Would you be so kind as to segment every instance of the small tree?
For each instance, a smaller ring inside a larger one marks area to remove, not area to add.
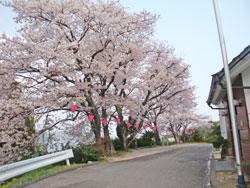
[[[147,146],[152,147],[154,144],[155,146],[155,139],[154,141],[155,133],[151,131],[146,131],[142,136],[142,137],[138,139],[138,147],[143,147]]]

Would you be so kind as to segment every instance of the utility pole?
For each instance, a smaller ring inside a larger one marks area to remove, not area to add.
[[[227,92],[228,102],[230,114],[232,128],[234,145],[236,161],[236,165],[238,176],[238,187],[245,188],[246,186],[245,182],[244,177],[241,170],[241,159],[239,143],[238,128],[236,124],[236,118],[234,105],[233,100],[232,84],[231,83],[230,74],[229,70],[228,63],[226,48],[223,34],[222,29],[221,22],[219,14],[218,4],[217,0],[213,0],[214,7],[217,25],[218,32],[219,36],[221,49],[223,60],[225,76],[227,88]]]

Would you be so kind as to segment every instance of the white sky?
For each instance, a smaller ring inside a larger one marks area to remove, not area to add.
[[[155,39],[164,40],[174,47],[175,47],[177,56],[182,57],[187,64],[191,65],[191,83],[197,87],[196,93],[198,106],[197,113],[208,115],[214,120],[219,120],[218,112],[210,109],[207,105],[206,102],[209,92],[211,80],[211,75],[222,69],[223,65],[214,13],[213,4],[213,0],[121,0],[120,2],[127,7],[129,11],[135,11],[146,10],[161,16],[157,23]],[[247,46],[250,44],[250,0],[218,0],[220,13],[223,29],[227,50],[229,62],[243,50]],[[14,36],[17,27],[12,19],[14,15],[11,10],[0,5],[0,33],[4,32],[9,35]]]

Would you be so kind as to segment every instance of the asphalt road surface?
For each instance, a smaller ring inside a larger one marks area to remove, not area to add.
[[[210,187],[210,159],[212,151],[212,145],[206,144],[189,144],[185,145],[178,145],[167,147],[162,147],[162,152],[160,153],[132,159],[126,161],[122,161],[96,165],[78,169],[45,179],[29,186],[31,188],[206,188]]]

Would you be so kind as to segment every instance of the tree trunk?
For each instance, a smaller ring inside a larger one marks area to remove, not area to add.
[[[120,141],[120,145],[122,150],[124,151],[128,151],[128,147],[127,143],[126,134],[125,130],[123,130],[123,126],[125,126],[124,124],[126,123],[122,122],[121,123],[118,127],[117,125],[117,135]]]
[[[115,154],[115,152],[113,144],[110,138],[108,127],[108,125],[104,127],[104,142],[105,156],[111,156]]]
[[[155,135],[156,145],[160,146],[162,144],[161,141],[158,130],[156,130]]]
[[[175,141],[176,145],[178,142],[175,134],[173,132],[173,134]]]
[[[110,134],[109,132],[108,125],[107,125],[105,126],[104,127],[104,142],[105,156],[110,156],[115,154],[113,153],[115,153],[113,144],[110,138]],[[107,113],[105,108],[103,106],[102,109],[102,116],[103,120],[107,120]]]

